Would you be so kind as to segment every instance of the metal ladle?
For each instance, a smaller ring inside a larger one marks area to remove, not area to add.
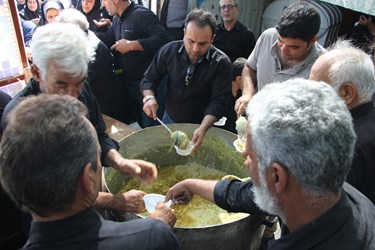
[[[182,156],[186,156],[190,155],[192,150],[194,146],[194,145],[190,140],[189,142],[189,147],[186,149],[181,149],[176,145],[174,145],[174,147],[176,151],[176,153]],[[166,128],[169,132],[172,137],[172,133],[173,133],[166,124],[164,124],[157,116],[157,121]],[[182,131],[181,133],[183,133]]]
[[[170,133],[172,136],[172,132],[166,124],[161,121],[158,117],[156,117],[157,121],[167,129]]]

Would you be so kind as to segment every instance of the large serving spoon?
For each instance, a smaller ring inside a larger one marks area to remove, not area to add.
[[[173,139],[174,143],[173,142],[176,151],[178,155],[185,156],[190,155],[194,145],[189,139],[187,135],[183,132],[182,131],[178,131],[172,132],[170,128],[157,117],[158,118],[156,118],[159,123],[164,126],[170,134],[172,139]]]
[[[167,129],[172,136],[172,134],[173,132],[170,130],[168,126],[157,117],[157,119],[156,117],[157,121]]]

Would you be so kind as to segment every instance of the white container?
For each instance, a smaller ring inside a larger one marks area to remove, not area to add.
[[[150,213],[154,212],[156,209],[158,203],[160,202],[164,202],[165,198],[165,196],[164,195],[156,194],[146,194],[143,198],[145,204],[146,210]],[[168,206],[170,206],[172,203],[171,199],[170,201],[166,202],[165,204]]]

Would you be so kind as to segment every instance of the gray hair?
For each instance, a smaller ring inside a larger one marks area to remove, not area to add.
[[[77,99],[66,95],[42,95],[28,97],[15,107],[9,115],[9,123],[4,132],[0,147],[0,180],[4,189],[18,206],[29,212],[31,211],[41,216],[47,216],[51,213],[65,211],[69,209],[74,200],[77,191],[79,178],[85,165],[91,163],[93,170],[97,172],[97,151],[99,146],[97,136],[89,121],[85,118],[88,109]]]
[[[68,8],[70,9],[65,9],[62,11],[60,13],[56,18],[56,21],[62,23],[69,23],[74,24],[81,28],[81,29],[87,33],[88,33],[89,27],[89,22],[88,22],[86,17],[84,14],[77,10],[72,8]]]
[[[289,170],[299,183],[305,192],[319,196],[325,194],[336,194],[340,191],[351,164],[356,137],[353,128],[351,116],[344,102],[328,84],[302,79],[294,79],[279,83],[269,84],[254,96],[247,109],[249,120],[249,131],[252,136],[252,145],[259,159],[260,173],[264,173],[266,169],[273,163],[279,163]]]
[[[76,25],[64,23],[57,23],[53,23],[42,26],[36,29],[31,44],[31,48],[33,56],[33,63],[39,68],[42,78],[45,78],[48,73],[49,65],[54,64],[61,71],[70,75],[73,77],[83,77],[87,76],[89,62],[94,56],[94,49],[90,44],[87,39],[84,32],[79,28]]]
[[[349,82],[353,84],[356,88],[359,99],[357,103],[361,104],[370,101],[375,90],[375,84],[374,65],[370,56],[361,50],[351,45],[349,41],[338,40],[327,53],[322,56],[330,59],[328,73],[328,77],[331,82],[331,85],[337,92],[343,84]]]

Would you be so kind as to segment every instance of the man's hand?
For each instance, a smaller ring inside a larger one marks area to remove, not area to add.
[[[100,19],[100,21],[94,20],[93,19],[94,24],[98,26],[98,27],[109,26],[112,24],[111,20],[109,19],[104,18]]]
[[[144,203],[143,198],[146,193],[142,191],[138,190],[131,190],[119,195],[123,197],[123,202],[119,204],[118,208],[116,210],[120,211],[121,212],[131,212],[138,213],[143,211],[145,207]]]
[[[151,99],[144,99],[143,111],[144,111],[146,115],[155,120],[157,116],[158,103],[157,102],[154,96],[152,99],[151,97],[146,97]]]
[[[131,51],[139,51],[143,50],[143,48],[136,39],[134,42],[126,39],[122,39],[115,42],[115,44],[111,46],[111,50],[115,50],[123,54],[127,53]]]
[[[152,213],[150,215],[151,218],[153,218],[161,220],[167,224],[171,227],[173,227],[174,226],[177,219],[175,214],[173,210],[162,202],[159,202],[157,205],[156,210]]]
[[[243,85],[242,96],[236,101],[235,106],[235,113],[236,111],[238,117],[245,114],[247,106],[250,101],[255,94],[255,87],[257,83],[257,75],[255,70],[251,68],[247,65],[245,65],[243,70],[242,73],[242,81]]]
[[[105,165],[112,167],[124,175],[136,177],[143,185],[147,185],[152,183],[156,181],[157,177],[157,169],[155,164],[143,160],[133,159],[126,159],[122,157],[120,153],[113,149],[111,149],[108,153],[105,159]]]
[[[203,140],[206,132],[206,129],[204,127],[200,126],[194,131],[192,140],[191,140],[194,144],[194,146],[192,150],[192,153],[196,152],[199,148],[199,147]]]
[[[246,108],[248,104],[252,98],[252,95],[244,94],[238,99],[237,100],[235,104],[235,112],[236,112],[238,117],[242,116],[240,115],[245,115],[246,109]]]
[[[135,177],[144,185],[147,185],[152,183],[156,181],[157,177],[157,170],[155,164],[143,160],[135,159],[127,160],[129,159],[124,159],[124,160],[120,167],[120,170],[123,174]]]
[[[165,198],[165,201],[167,201],[171,200],[174,205],[181,204],[186,204],[192,200],[194,196],[194,193],[193,193],[189,190],[187,185],[188,181],[186,180],[184,180],[180,182],[171,187],[168,191]]]
[[[173,204],[185,204],[192,200],[194,195],[197,195],[215,204],[214,197],[214,190],[216,185],[218,181],[207,180],[195,179],[186,179],[171,187],[168,191],[166,195],[165,201],[172,200]]]
[[[115,210],[121,212],[133,212],[137,213],[143,211],[144,205],[143,197],[146,193],[142,191],[136,190],[131,190],[122,194],[114,194],[103,192],[99,192],[98,196],[93,206],[99,210]]]
[[[212,115],[205,115],[199,127],[194,131],[192,140],[191,140],[194,144],[194,146],[192,150],[192,153],[196,152],[199,148],[200,144],[201,144],[208,129],[212,127],[215,122],[218,121],[218,118]]]

